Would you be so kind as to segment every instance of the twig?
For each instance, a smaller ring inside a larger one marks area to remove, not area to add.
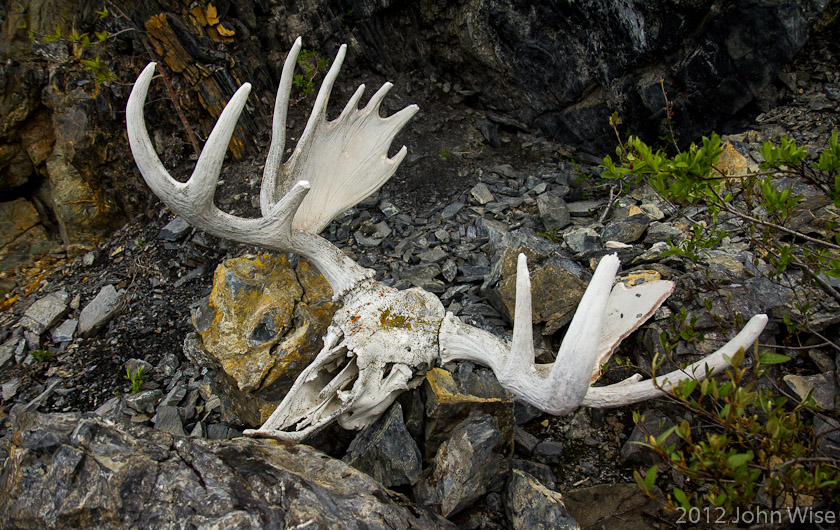
[[[601,215],[598,222],[601,223],[605,220],[611,208],[614,201],[614,191],[616,186],[610,186],[609,196],[606,207],[604,211]]]
[[[710,189],[726,210],[727,211],[747,221],[776,229],[811,242],[817,244],[833,249],[840,250],[840,245],[836,245],[832,243],[809,236],[805,234],[768,221],[764,221],[744,213],[731,206],[728,202],[724,201],[722,197],[714,189]]]
[[[813,345],[803,346],[792,346],[767,344],[763,343],[759,343],[759,347],[763,348],[776,349],[781,349],[797,351],[807,350],[829,346],[838,347],[830,341],[827,341],[822,343]]]
[[[161,67],[158,71],[164,83],[170,99],[183,126],[197,156],[201,155],[201,147],[197,138],[179,104],[173,88],[168,77],[165,72],[165,69]],[[127,23],[134,27],[145,50],[152,60],[160,64],[160,59],[154,51],[148,41],[145,31],[139,29],[130,18],[111,1],[106,2],[115,12],[127,21]]]

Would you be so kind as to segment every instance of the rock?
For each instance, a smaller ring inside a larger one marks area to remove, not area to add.
[[[31,203],[22,198],[14,201],[0,203],[0,272],[13,269],[30,263],[36,258],[54,250],[58,247],[58,243],[50,239],[45,229],[40,223],[40,217]]]
[[[532,288],[532,317],[534,324],[546,322],[544,334],[552,334],[569,322],[574,314],[586,288],[586,284],[571,263],[557,258],[549,258],[536,254],[528,248],[508,248],[502,255],[499,261],[492,268],[499,271],[499,280],[494,288],[489,280],[482,287],[482,291],[505,319],[512,323],[512,317],[514,313],[516,273],[518,254],[523,251],[528,257],[528,264]]]
[[[191,230],[191,227],[188,222],[179,216],[176,217],[161,229],[157,237],[166,241],[176,242],[181,240],[187,236]]]
[[[21,325],[33,332],[40,335],[49,329],[65,314],[68,309],[69,295],[66,291],[63,290],[51,293],[44,297],[39,299],[28,308],[21,319]]]
[[[820,450],[832,458],[840,458],[840,421],[822,414],[815,414],[813,422],[814,430],[814,434],[817,438],[817,444]]]
[[[576,201],[567,203],[567,207],[571,216],[574,217],[587,217],[595,215],[602,208],[606,205],[606,201],[601,199],[595,199],[591,200]]]
[[[526,460],[511,458],[509,461],[511,471],[516,470],[522,471],[535,478],[544,486],[550,490],[556,490],[556,477],[549,466],[541,463]]]
[[[391,201],[387,200],[382,200],[379,204],[379,209],[388,219],[400,213],[400,211]]]
[[[350,520],[360,528],[455,529],[451,523],[421,508],[412,506],[405,498],[378,485],[372,478],[307,446],[244,438],[217,441],[182,437],[137,426],[123,429],[99,418],[77,414],[45,414],[29,413],[15,416],[9,435],[3,442],[9,457],[3,466],[4,494],[0,500],[0,516],[8,527],[21,528],[233,528],[345,528]]]
[[[135,394],[131,394],[125,397],[126,405],[139,413],[150,413],[154,412],[163,395],[162,391],[158,389],[152,389],[139,392]]]
[[[498,134],[498,126],[494,123],[488,120],[476,120],[475,126],[485,139],[490,146],[497,149],[501,145]]]
[[[402,408],[399,403],[394,403],[376,422],[358,434],[349,446],[343,461],[376,479],[379,483],[388,488],[405,485],[413,485],[420,479],[422,471],[422,458],[419,448],[407,430],[403,418]]]
[[[186,436],[177,406],[161,405],[157,410],[154,422],[154,429],[166,432],[174,435],[181,436]]]
[[[212,293],[192,309],[193,324],[200,336],[200,342],[185,342],[185,351],[195,363],[214,370],[214,387],[222,399],[226,410],[236,415],[240,421],[250,426],[259,426],[265,421],[302,371],[320,351],[323,336],[339,303],[332,302],[332,292],[324,278],[301,258],[296,269],[291,268],[285,255],[246,256],[225,260],[215,271]]]
[[[582,227],[564,232],[562,238],[571,251],[576,254],[583,254],[589,252],[593,252],[601,249],[603,247],[601,237],[597,231],[590,227]]]
[[[535,436],[522,429],[517,426],[514,432],[514,440],[516,449],[525,453],[528,454],[532,453],[539,442],[539,439]]]
[[[549,193],[545,193],[537,197],[537,203],[540,217],[546,230],[550,231],[563,228],[571,223],[570,213],[566,202],[561,198]]]
[[[621,448],[620,456],[622,461],[631,464],[640,465],[648,468],[653,465],[662,464],[662,458],[651,450],[639,444],[646,443],[648,435],[657,437],[675,425],[673,421],[654,409],[648,409],[641,413],[642,418],[635,426],[630,436]],[[672,443],[680,444],[680,439],[673,431],[665,441],[665,445]]]
[[[426,459],[433,457],[442,443],[449,438],[453,427],[474,411],[483,412],[495,418],[508,452],[512,448],[514,427],[513,416],[513,400],[511,395],[502,388],[490,371],[483,369],[462,373],[460,368],[473,363],[462,363],[456,374],[440,368],[435,368],[427,372],[422,388],[425,399],[425,411],[426,415],[424,439],[424,454]]]
[[[73,338],[79,321],[75,319],[68,319],[52,330],[51,335],[53,342],[57,343],[71,341]]]
[[[605,484],[589,487],[569,490],[564,492],[564,502],[569,512],[582,528],[608,528],[612,530],[649,530],[657,519],[659,507],[656,501],[645,496],[636,484],[621,483],[619,484]]]
[[[505,511],[512,527],[517,530],[544,529],[560,529],[577,530],[581,528],[567,510],[560,493],[550,490],[530,475],[518,469],[511,471],[505,490]]]
[[[418,256],[423,262],[439,262],[445,259],[449,256],[449,253],[439,246],[433,249],[423,252],[419,253]]]
[[[83,337],[91,336],[104,326],[124,308],[124,290],[117,291],[113,285],[109,284],[101,288],[101,289],[95,298],[84,307],[79,315],[78,332]]]
[[[466,419],[458,424],[452,431],[451,437],[441,445],[435,457],[431,468],[427,469],[422,478],[414,488],[415,499],[425,505],[433,506],[445,517],[449,517],[470,505],[478,498],[490,491],[498,490],[503,485],[508,469],[506,459],[497,451],[504,451],[503,436],[490,415],[473,410]]]
[[[473,198],[478,204],[483,205],[495,200],[495,198],[490,190],[485,183],[479,182],[470,190],[470,194]]]
[[[782,378],[788,386],[803,400],[810,393],[817,407],[824,410],[832,411],[836,411],[840,409],[840,392],[835,374],[833,371],[811,376],[786,375]]]
[[[616,241],[622,243],[632,243],[638,241],[642,236],[650,224],[650,218],[642,213],[623,218],[610,221],[604,228],[601,235],[602,240],[607,241]]]
[[[446,220],[454,217],[465,205],[463,202],[457,201],[448,205],[443,209],[441,213],[441,217]]]
[[[644,239],[644,243],[650,245],[661,242],[669,242],[677,244],[684,240],[687,236],[686,232],[670,224],[656,221],[650,224]]]
[[[392,233],[392,229],[384,222],[380,222],[369,226],[363,224],[362,228],[354,233],[354,237],[359,244],[368,247],[374,247],[379,245],[382,241]]]
[[[19,387],[20,387],[20,378],[14,378],[0,385],[1,392],[0,396],[2,400],[7,402],[12,400],[15,397]],[[2,367],[1,363],[0,367]]]

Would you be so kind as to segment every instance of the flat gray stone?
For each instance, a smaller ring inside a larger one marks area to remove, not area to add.
[[[69,296],[66,291],[62,290],[47,295],[33,303],[25,312],[20,322],[22,326],[39,335],[53,326],[65,313],[68,309]]]
[[[439,262],[445,259],[449,256],[449,253],[444,250],[440,247],[436,247],[430,250],[419,253],[418,256],[422,262]]]
[[[570,211],[565,201],[561,198],[550,193],[545,193],[537,197],[537,202],[540,218],[546,230],[562,229],[571,223]]]
[[[826,372],[826,373],[809,376],[787,375],[782,378],[785,382],[802,400],[810,393],[816,405],[821,409],[835,411],[840,409],[840,392],[838,392],[838,386],[836,377],[833,372]]]
[[[494,196],[488,187],[482,182],[478,182],[470,191],[471,196],[480,204],[483,205],[495,200]]]
[[[611,221],[605,226],[601,236],[604,241],[617,241],[623,243],[632,243],[638,241],[646,231],[651,222],[649,217],[644,214],[637,214],[632,216]]]
[[[58,343],[72,340],[78,325],[78,320],[74,319],[68,319],[63,322],[52,330],[51,335],[53,342]]]
[[[184,238],[189,232],[191,228],[187,221],[180,217],[176,217],[162,228],[158,235],[159,238],[168,241],[176,242]]]
[[[103,287],[94,299],[83,308],[79,316],[78,331],[83,338],[94,334],[105,325],[123,309],[123,298],[124,290],[117,291],[113,285],[110,284]]]
[[[563,234],[563,239],[566,244],[573,253],[578,254],[600,250],[603,246],[601,237],[595,229],[588,227],[583,227],[570,230]]]
[[[498,490],[503,485],[508,469],[507,460],[495,451],[504,449],[503,436],[490,415],[473,410],[468,417],[454,428],[450,438],[441,445],[435,457],[433,466],[426,470],[414,489],[415,499],[424,504],[434,506],[444,517],[448,517],[471,505],[478,498],[491,491]]]
[[[126,396],[125,400],[128,407],[139,413],[150,413],[154,412],[157,405],[163,397],[163,393],[158,389],[150,389]]]

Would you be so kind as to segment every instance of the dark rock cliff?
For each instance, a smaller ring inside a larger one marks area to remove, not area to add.
[[[607,118],[617,111],[626,130],[655,139],[667,117],[665,94],[673,106],[675,134],[685,143],[722,126],[743,112],[773,103],[773,81],[813,33],[833,21],[834,5],[824,0],[682,0],[677,2],[624,0],[514,2],[510,0],[407,1],[391,0],[322,0],[317,2],[260,0],[200,2],[165,0],[92,3],[69,0],[6,0],[0,12],[0,53],[4,58],[0,72],[0,271],[14,268],[47,251],[67,250],[71,254],[91,247],[147,204],[148,195],[134,168],[125,137],[123,110],[132,79],[149,60],[159,61],[166,83],[154,83],[146,116],[156,124],[152,139],[167,167],[188,168],[228,98],[246,80],[254,85],[249,105],[231,144],[232,155],[240,160],[256,154],[264,144],[280,67],[295,36],[304,35],[305,47],[329,58],[341,42],[350,44],[344,79],[366,72],[402,80],[406,89],[437,83],[486,116],[486,128],[529,132],[603,153],[615,140]],[[435,101],[428,101],[423,110],[435,113]]]

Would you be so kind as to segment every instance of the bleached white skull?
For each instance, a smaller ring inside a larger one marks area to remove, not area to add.
[[[418,386],[439,355],[438,334],[445,312],[440,300],[430,293],[417,288],[400,291],[369,280],[360,288],[347,295],[344,307],[337,312],[324,340],[323,348],[316,358],[300,375],[282,402],[260,429],[245,432],[249,434],[289,440],[301,440],[334,421],[347,429],[360,429],[370,424],[386,410],[400,393]]]

